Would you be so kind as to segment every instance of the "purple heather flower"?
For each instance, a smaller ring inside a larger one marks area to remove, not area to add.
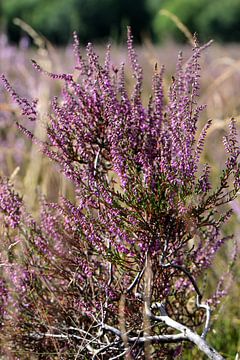
[[[22,202],[18,194],[15,193],[13,189],[12,185],[10,185],[8,181],[5,179],[0,178],[0,214],[2,211],[3,217],[7,225],[13,228],[15,228],[19,225],[21,217],[21,214]]]

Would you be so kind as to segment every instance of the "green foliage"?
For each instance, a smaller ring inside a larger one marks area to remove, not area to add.
[[[240,11],[240,4],[239,0],[231,0],[227,1],[223,0],[214,0],[210,1],[206,0],[163,0],[156,13],[153,23],[153,29],[159,39],[163,40],[170,37],[180,41],[185,40],[185,36],[180,31],[174,22],[169,18],[160,14],[158,10],[165,9],[176,15],[187,27],[192,33],[197,33],[198,37],[203,41],[209,40],[209,38],[225,41],[240,41],[240,27],[239,23]],[[153,3],[154,3],[154,0],[149,0]]]
[[[65,43],[69,41],[71,34],[78,26],[79,20],[77,14],[74,10],[74,0],[67,0],[69,1],[61,0],[41,0],[32,15],[29,19],[32,23],[34,28],[39,29],[47,38],[50,33],[51,35],[51,40],[56,43]]]
[[[236,305],[231,309],[226,309],[231,312],[232,316],[237,316],[232,319],[228,318],[223,314],[227,313],[225,309],[224,313],[221,313],[217,320],[213,322],[213,326],[214,330],[209,334],[208,339],[209,342],[213,341],[214,345],[225,358],[229,360],[236,360],[236,355],[240,350],[239,319],[239,310]],[[192,347],[192,345],[189,345],[184,352],[182,360],[193,360],[191,359],[205,360],[205,358],[198,349]],[[237,302],[233,304],[238,304],[238,300],[236,300]]]
[[[75,0],[75,4],[76,10],[80,19],[78,31],[80,36],[81,41],[85,42],[89,39],[98,39],[102,37],[106,37],[112,31],[114,31],[114,27],[117,26],[118,20],[118,6],[114,6],[114,0],[105,0],[101,1],[93,0]]]
[[[224,41],[240,41],[240,4],[239,0],[230,0],[226,1],[222,0],[214,0],[209,2],[207,8],[199,14],[196,19],[196,26],[199,30],[203,39],[207,38],[212,37],[217,40]]]
[[[145,35],[155,35],[155,39],[165,40],[171,37],[178,41],[186,41],[185,36],[171,19],[160,14],[158,10],[165,9],[176,15],[187,27],[192,33],[196,33],[201,41],[205,41],[211,38],[223,41],[240,41],[240,0],[234,0],[161,0],[137,0],[112,0],[21,0],[5,0],[0,3],[0,30],[5,25],[11,40],[17,41],[21,35],[21,31],[13,22],[14,17],[19,17],[56,44],[68,43],[74,30],[78,31],[82,44],[90,41],[104,39],[111,37],[118,41],[122,39],[127,25],[131,25],[135,38],[139,41]]]
[[[139,0],[137,6],[136,12],[136,2],[127,0],[64,0],[9,0],[4,2],[3,7],[3,16],[7,24],[7,30],[12,40],[18,40],[20,36],[20,31],[13,23],[14,17],[19,17],[45,36],[51,41],[59,44],[68,42],[71,37],[73,31],[76,30],[79,34],[81,41],[85,43],[91,40],[106,38],[112,35],[118,40],[122,36],[122,32],[125,33],[127,24],[131,25],[136,39],[140,40],[142,32],[149,28],[151,23],[150,14],[146,4],[146,0]]]
[[[198,31],[196,26],[196,22],[197,14],[202,11],[204,7],[207,3],[207,0],[166,0],[162,2],[161,9],[166,9],[177,16],[188,28],[192,33]],[[161,40],[163,40],[170,37],[174,37],[176,40],[181,41],[185,39],[184,35],[180,32],[176,25],[171,19],[167,17],[162,15],[158,12],[154,20],[153,26],[156,33]]]
[[[20,30],[13,23],[13,18],[18,17],[25,21],[35,29],[56,43],[67,43],[73,30],[78,27],[78,18],[75,11],[73,11],[74,0],[68,0],[67,2],[64,0],[51,0],[50,2],[47,0],[23,0],[19,1],[15,0],[9,0],[3,4],[3,13],[7,20],[7,30],[13,40],[17,40],[20,36]]]
[[[19,17],[45,36],[51,41],[58,44],[68,43],[73,31],[77,31],[83,44],[89,41],[104,39],[111,37],[118,41],[122,39],[127,25],[131,25],[135,38],[139,41],[145,35],[154,35],[155,39],[163,41],[171,37],[178,41],[186,41],[185,36],[171,19],[160,14],[160,9],[165,9],[176,15],[187,27],[192,33],[196,33],[200,41],[206,41],[211,38],[222,41],[240,41],[240,0],[234,0],[161,0],[138,0],[137,3],[133,0],[50,0],[5,0],[0,3],[0,30],[5,26],[11,40],[17,41],[21,35],[21,31],[13,23],[14,17]]]

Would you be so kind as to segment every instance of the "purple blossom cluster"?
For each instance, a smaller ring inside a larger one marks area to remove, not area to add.
[[[20,221],[21,213],[22,202],[19,196],[16,192],[14,192],[13,188],[7,180],[0,177],[0,202],[1,220],[4,220],[6,226],[11,226],[9,227],[15,228],[19,225]]]
[[[1,173],[9,177],[18,165],[19,166],[24,162],[27,151],[29,147],[29,143],[24,140],[15,127],[13,119],[17,117],[18,108],[16,104],[12,104],[8,102],[6,93],[3,88],[0,88],[0,161]],[[21,94],[26,94],[26,96],[32,96],[33,89],[37,85],[31,73],[27,71],[29,61],[26,53],[26,49],[20,45],[19,47],[10,44],[7,38],[4,34],[0,34],[0,46],[1,50],[0,57],[0,73],[4,71],[10,80],[15,79],[15,85]]]
[[[226,164],[216,188],[210,181],[210,168],[208,164],[202,165],[200,159],[208,129],[211,124],[209,120],[198,137],[198,121],[205,106],[197,104],[200,82],[199,57],[206,46],[200,47],[196,44],[190,59],[185,64],[180,53],[176,72],[167,95],[163,87],[164,69],[155,68],[152,84],[152,94],[146,107],[142,102],[143,73],[133,46],[133,39],[129,29],[128,34],[128,53],[135,83],[131,93],[126,85],[125,64],[115,67],[111,62],[110,47],[107,48],[105,62],[101,65],[92,45],[87,45],[85,58],[80,54],[77,36],[74,34],[74,53],[77,60],[73,75],[48,73],[35,62],[32,63],[37,70],[55,80],[63,81],[64,85],[60,99],[54,97],[47,127],[48,140],[44,141],[36,138],[28,129],[17,123],[20,130],[41,148],[42,152],[59,165],[59,170],[74,183],[76,194],[76,203],[62,197],[58,203],[48,203],[45,198],[41,198],[41,214],[39,220],[35,220],[25,213],[20,220],[20,200],[6,181],[0,183],[0,208],[6,219],[6,223],[18,229],[22,244],[22,257],[21,264],[29,276],[22,275],[20,282],[10,282],[16,291],[24,290],[24,300],[18,299],[18,305],[23,315],[16,324],[15,319],[4,315],[17,330],[15,340],[16,347],[31,351],[55,351],[57,346],[63,358],[69,358],[70,353],[78,354],[80,347],[82,356],[88,357],[100,352],[99,359],[106,359],[123,353],[124,341],[115,329],[119,322],[119,311],[124,296],[124,325],[130,335],[138,339],[143,331],[143,306],[145,302],[153,304],[163,303],[170,317],[196,330],[206,320],[201,303],[203,296],[196,282],[212,264],[214,256],[229,237],[223,237],[221,229],[232,213],[223,207],[235,198],[240,186],[239,147],[235,120],[231,121],[229,134],[224,139],[227,156]],[[6,78],[2,76],[3,83],[10,94],[22,109],[22,114],[32,120],[37,117],[36,103],[21,98],[10,85]],[[164,335],[168,327],[156,324],[150,329],[153,336]],[[138,359],[143,359],[143,348],[137,339],[132,347],[132,353],[139,353]],[[196,309],[189,313],[187,303],[197,293]],[[161,356],[167,349],[157,342],[153,355]],[[215,293],[211,302],[213,306],[219,300]],[[111,332],[106,342],[106,328]],[[19,262],[17,255],[14,261]]]

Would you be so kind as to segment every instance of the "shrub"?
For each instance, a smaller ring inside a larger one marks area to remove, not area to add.
[[[223,170],[217,187],[213,189],[209,179],[209,165],[201,165],[200,158],[210,121],[204,127],[198,137],[198,120],[205,106],[197,104],[200,72],[199,57],[204,48],[196,44],[191,57],[185,65],[181,54],[178,59],[177,70],[166,98],[162,84],[164,69],[155,68],[153,79],[153,94],[145,108],[141,98],[143,74],[133,47],[132,34],[128,32],[128,54],[136,83],[130,96],[125,88],[124,63],[117,68],[112,66],[108,46],[104,65],[100,64],[91,44],[86,47],[86,60],[80,55],[78,40],[75,35],[74,51],[77,63],[74,74],[49,74],[33,61],[34,67],[41,72],[64,83],[61,99],[54,98],[47,128],[48,141],[41,141],[18,122],[17,127],[40,147],[43,153],[59,165],[59,169],[74,183],[76,192],[76,204],[63,197],[60,203],[48,203],[45,198],[41,198],[41,218],[37,221],[31,217],[9,183],[3,179],[0,188],[0,207],[4,224],[1,280],[2,352],[14,353],[25,358],[26,353],[50,354],[67,359],[85,358],[104,359],[127,357],[133,359],[176,357],[186,341],[192,341],[211,359],[223,359],[205,341],[210,325],[210,308],[214,310],[225,292],[221,278],[214,294],[206,299],[200,285],[202,276],[211,266],[216,253],[229,238],[222,236],[221,229],[232,213],[223,207],[238,195],[239,187],[239,150],[235,121],[231,120],[229,133],[224,140],[227,155],[226,166]],[[20,97],[2,75],[3,83],[26,117],[35,122],[37,115],[37,102]],[[195,301],[190,310],[189,304],[194,297]]]

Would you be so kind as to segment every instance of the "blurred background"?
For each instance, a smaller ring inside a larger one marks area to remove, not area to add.
[[[89,41],[101,41],[110,38],[118,43],[125,35],[126,24],[131,25],[136,39],[140,41],[146,36],[151,38],[154,42],[165,41],[170,38],[180,41],[184,41],[185,37],[176,27],[169,17],[160,10],[167,10],[176,15],[192,33],[196,33],[201,42],[211,38],[223,42],[240,42],[240,0],[234,0],[136,0],[50,0],[0,0],[0,23],[1,30],[7,33],[11,41],[18,41],[22,34],[21,30],[14,25],[13,20],[17,16],[26,22],[50,41],[55,44],[61,45],[69,43],[73,31],[77,31],[83,44]]]
[[[128,64],[126,46],[126,26],[131,25],[140,62],[144,71],[144,88],[143,97],[147,104],[151,90],[151,80],[155,63],[166,65],[164,87],[166,95],[174,73],[178,51],[183,50],[185,60],[191,55],[194,33],[201,44],[213,38],[214,43],[205,51],[201,60],[202,73],[199,103],[208,105],[202,116],[200,128],[209,118],[213,118],[213,125],[209,132],[202,162],[209,162],[212,168],[212,180],[215,184],[225,160],[222,138],[226,134],[230,117],[235,116],[239,129],[240,108],[240,0],[76,0],[0,0],[0,73],[4,73],[20,95],[29,98],[39,98],[39,120],[33,124],[22,118],[18,109],[0,85],[0,175],[9,176],[23,197],[28,208],[38,217],[38,195],[43,192],[49,201],[57,201],[62,194],[74,201],[74,190],[70,182],[59,174],[54,164],[47,160],[18,130],[15,125],[15,120],[19,121],[42,139],[46,138],[45,128],[52,97],[59,94],[62,86],[60,81],[52,81],[35,71],[32,67],[30,59],[34,59],[46,70],[56,72],[72,72],[74,67],[74,58],[72,54],[72,33],[76,30],[83,48],[89,40],[94,43],[101,58],[103,58],[107,41],[112,43],[112,61],[117,67],[122,62],[126,63],[127,86],[131,89],[133,80]],[[238,360],[240,355],[240,263],[239,255],[231,275],[225,280],[228,293],[217,314],[213,318],[213,328],[208,340],[228,359]],[[206,274],[210,287],[208,291],[213,291],[218,278],[227,273],[233,246],[229,243],[218,256],[210,273]],[[240,201],[236,200],[231,206],[234,212],[233,219],[224,230],[226,234],[234,232],[236,241],[240,250]],[[203,359],[202,355],[191,347],[182,355],[183,359]]]

